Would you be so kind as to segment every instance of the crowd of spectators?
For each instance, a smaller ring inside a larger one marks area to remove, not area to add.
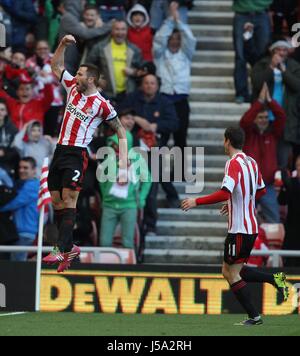
[[[65,54],[65,68],[74,76],[81,63],[97,64],[102,73],[98,87],[103,96],[109,99],[116,108],[127,132],[129,147],[139,147],[149,154],[151,148],[167,146],[172,134],[175,145],[182,149],[187,146],[190,111],[189,103],[191,67],[197,41],[188,24],[188,12],[194,6],[192,0],[0,0],[0,20],[6,27],[6,48],[1,49],[0,56],[0,243],[32,244],[37,233],[33,227],[37,221],[37,211],[33,203],[37,201],[38,179],[44,158],[52,156],[60,129],[66,98],[61,86],[51,71],[51,59],[59,41],[66,33],[76,37],[76,44],[68,47]],[[256,159],[262,171],[269,193],[259,201],[263,222],[278,223],[283,220],[280,214],[280,204],[288,205],[286,248],[300,249],[300,241],[297,237],[298,225],[297,212],[299,192],[300,138],[300,54],[291,45],[292,27],[298,17],[298,0],[233,0],[234,20],[233,35],[235,55],[234,83],[236,92],[235,100],[238,105],[247,102],[252,104],[239,123],[246,133],[245,152]],[[110,146],[116,150],[117,138],[104,124],[97,132],[89,148],[89,166],[79,203],[75,237],[83,245],[113,245],[117,225],[121,223],[121,233],[124,247],[133,248],[136,226],[142,235],[156,234],[158,190],[160,183],[167,196],[168,208],[180,208],[179,196],[172,182],[151,182],[151,166],[143,166],[143,176],[149,178],[146,183],[132,177],[129,184],[98,183],[95,172],[108,162],[97,162],[96,154],[99,147]],[[12,231],[8,239],[2,231],[5,226]],[[27,258],[25,254],[12,257],[19,260]],[[274,180],[280,170],[281,179]],[[160,165],[160,176],[163,169]]]

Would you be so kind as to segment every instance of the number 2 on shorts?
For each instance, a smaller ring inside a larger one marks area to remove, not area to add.
[[[74,171],[75,175],[72,179],[72,181],[77,182],[78,182],[80,175],[81,174],[80,171],[76,170]]]

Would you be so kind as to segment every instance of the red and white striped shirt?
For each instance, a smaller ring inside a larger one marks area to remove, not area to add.
[[[225,170],[225,175],[221,189],[225,188],[232,193],[229,203],[229,233],[236,234],[258,234],[258,225],[255,213],[255,204],[256,192],[265,188],[265,185],[255,160],[243,153],[238,153],[227,162]]]
[[[111,105],[109,101],[102,97],[99,92],[89,96],[87,96],[77,91],[75,79],[71,74],[64,70],[61,81],[67,92],[67,103],[61,130],[58,142],[61,145],[82,147],[85,148],[89,145],[93,138],[93,135],[98,126],[104,121],[108,121],[117,117],[117,113]]]

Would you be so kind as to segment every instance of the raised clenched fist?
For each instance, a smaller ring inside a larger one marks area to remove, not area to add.
[[[67,35],[63,37],[61,41],[62,44],[66,46],[67,46],[71,44],[75,44],[76,42],[75,38],[71,35]]]

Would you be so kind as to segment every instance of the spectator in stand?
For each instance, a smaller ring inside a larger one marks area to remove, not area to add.
[[[35,33],[29,32],[26,37],[25,46],[26,59],[34,55],[35,53],[35,47],[37,40],[34,34]]]
[[[59,8],[62,15],[59,34],[60,39],[69,34],[74,36],[77,42],[76,44],[70,46],[66,49],[65,60],[65,64],[68,71],[75,74],[79,66],[81,57],[83,53],[83,47],[82,45],[85,41],[100,37],[102,39],[108,35],[111,30],[111,24],[105,24],[104,26],[100,20],[95,24],[95,27],[91,28],[87,27],[86,24],[80,22],[84,7],[85,1],[71,0],[65,0],[62,6]]]
[[[14,68],[22,70],[26,68],[26,58],[25,53],[17,50],[13,52],[12,57],[12,65]]]
[[[288,205],[288,214],[286,222],[286,234],[283,248],[286,250],[300,250],[300,240],[299,236],[300,224],[299,214],[300,190],[300,156],[298,156],[296,160],[296,172],[294,177],[290,177],[287,171],[283,171],[282,175],[284,186],[279,196],[279,203],[282,205]],[[300,267],[300,257],[296,258],[286,258],[285,262],[285,266],[290,267]]]
[[[6,47],[8,48],[0,48],[0,85],[3,86],[3,78],[6,66],[11,63],[12,51],[10,47]]]
[[[284,110],[275,100],[271,98],[267,85],[264,84],[258,99],[245,114],[241,120],[240,125],[244,130],[246,134],[246,140],[244,148],[244,152],[256,160],[261,171],[268,192],[258,201],[261,206],[264,218],[267,223],[280,223],[279,206],[277,200],[277,195],[274,186],[275,174],[278,169],[277,152],[277,146],[280,139],[282,137],[286,121],[286,116]],[[268,110],[271,110],[275,118],[270,124]]]
[[[35,37],[37,41],[47,39],[48,33],[49,24],[45,12],[45,0],[33,0],[37,13],[38,18],[37,22],[34,27],[33,32]]]
[[[121,20],[125,20],[125,8],[127,1],[128,0],[97,0],[97,5],[99,6],[99,10],[101,17],[105,23],[115,19],[121,21]]]
[[[48,41],[51,51],[54,51],[58,44],[58,40],[60,24],[61,20],[61,9],[63,5],[63,0],[46,0],[45,3],[45,15],[48,21]]]
[[[141,143],[142,138],[139,135],[136,129],[137,128],[146,132],[148,132],[152,133],[152,125],[148,120],[138,116],[137,117],[135,111],[131,109],[125,109],[119,113],[119,117],[122,124],[126,130],[130,132],[133,136],[133,146],[143,148],[144,146],[145,145]]]
[[[36,45],[36,51],[35,55],[27,60],[26,65],[27,68],[35,74],[35,80],[36,84],[34,88],[35,94],[35,98],[39,99],[43,99],[44,91],[46,84],[51,84],[53,92],[54,98],[50,108],[47,112],[45,116],[44,125],[44,131],[45,135],[49,135],[53,137],[57,136],[58,124],[58,120],[59,114],[62,109],[63,105],[63,97],[60,84],[57,78],[53,75],[51,67],[51,60],[53,55],[51,54],[48,42],[44,40],[39,40]]]
[[[178,131],[174,133],[175,145],[179,147],[183,150],[187,145],[187,134],[188,130],[190,109],[189,104],[189,96],[191,84],[191,71],[192,59],[196,49],[197,40],[193,35],[188,25],[181,22],[178,10],[178,4],[175,3],[170,6],[171,15],[164,23],[160,30],[156,33],[154,41],[154,56],[157,69],[157,74],[160,78],[162,84],[160,90],[168,99],[174,103],[178,117],[180,121],[180,126]]]
[[[148,75],[143,78],[140,90],[128,95],[121,105],[120,109],[132,109],[136,113],[137,119],[141,118],[147,120],[150,124],[148,130],[138,127],[134,128],[138,131],[138,136],[143,143],[143,146],[149,153],[152,147],[163,147],[167,145],[169,134],[177,131],[179,126],[179,121],[173,103],[169,101],[166,97],[159,93],[159,82],[157,77],[153,75]],[[145,230],[150,234],[156,234],[157,210],[157,196],[159,183],[153,182],[150,194],[149,194],[145,210]],[[166,191],[169,207],[176,208],[180,206],[179,198],[175,188],[171,182],[162,182],[162,188]],[[163,168],[160,165],[159,169],[161,177]]]
[[[293,59],[289,57],[290,44],[286,41],[277,41],[270,47],[271,55],[260,60],[254,67],[252,73],[253,92],[254,98],[258,97],[264,82],[268,85],[271,95],[279,104],[285,110],[287,118],[284,135],[279,144],[279,166],[284,169],[287,168],[290,154],[293,148],[296,151],[300,144],[300,116],[299,105],[300,83],[300,64]]]
[[[107,82],[105,94],[117,103],[121,102],[125,97],[127,93],[133,92],[136,88],[136,82],[135,82],[137,70],[142,64],[141,51],[127,40],[127,34],[128,28],[125,21],[114,21],[112,28],[111,35],[109,39],[101,42],[92,49],[87,58],[87,62],[99,66]]]
[[[26,37],[29,31],[37,22],[38,16],[35,8],[33,4],[32,0],[0,0],[0,4],[8,15],[10,15],[12,24],[12,33],[11,46],[14,48],[25,48]]]
[[[100,188],[102,200],[102,205],[103,209],[100,238],[101,247],[111,247],[115,231],[119,222],[121,224],[122,238],[124,248],[134,249],[134,236],[138,215],[138,209],[144,209],[151,186],[151,176],[146,163],[142,156],[138,155],[131,159],[130,151],[133,147],[133,137],[128,130],[127,135],[130,165],[129,166],[129,183],[123,184],[116,181],[117,174],[117,165],[114,155],[110,156],[104,161],[100,167],[102,167],[100,178]],[[117,135],[114,135],[108,138],[107,144],[115,150],[118,160],[118,150],[119,148]],[[114,168],[114,176],[110,177],[106,167]],[[134,171],[138,163],[138,172]],[[102,183],[104,177],[109,179]]]
[[[103,22],[99,14],[97,6],[93,5],[87,5],[84,10],[83,15],[83,20],[82,25],[83,25],[90,29],[99,27],[103,26]],[[83,53],[81,59],[81,63],[85,63],[86,62],[86,58],[91,49],[100,42],[103,37],[99,36],[101,37],[95,37],[89,40],[81,41],[80,45],[79,43],[80,51]],[[107,38],[109,36],[110,30],[107,34]]]
[[[20,82],[17,92],[18,99],[15,99],[10,96],[2,89],[0,89],[0,97],[5,99],[13,122],[19,131],[24,127],[23,126],[34,118],[43,124],[45,115],[50,108],[54,98],[52,86],[51,84],[46,84],[43,90],[44,94],[42,99],[34,99],[33,83],[26,78],[26,80]]]
[[[253,37],[253,46],[256,50],[255,53],[255,57],[250,60],[252,65],[264,54],[271,39],[271,25],[268,10],[273,0],[234,0],[233,9],[235,13],[234,22],[234,28],[233,32],[235,53],[235,64],[234,77],[236,93],[236,101],[239,105],[244,102],[248,102],[250,98],[248,87],[248,77],[247,62],[251,63],[245,56],[245,41],[249,39],[248,35]],[[253,31],[249,32],[247,29],[251,23]]]
[[[18,240],[18,236],[15,225],[12,219],[11,213],[7,212],[8,213],[0,213],[0,245],[12,245]],[[0,207],[4,206],[16,197],[16,193],[14,189],[14,183],[7,171],[0,167]],[[10,260],[10,253],[0,253],[0,260]]]
[[[292,37],[294,34],[292,30],[293,25],[297,23],[298,17],[298,12],[297,14],[299,2],[298,0],[273,0],[273,5],[272,3],[271,9],[273,12],[273,21],[274,25],[273,36],[277,38],[284,35],[283,30],[283,25],[285,19],[288,26],[288,34]]]
[[[11,121],[8,115],[8,111],[7,106],[5,100],[0,99],[0,167],[4,168],[11,176],[14,176],[16,171],[17,165],[19,160],[19,156],[16,150],[12,146],[14,138],[18,131],[17,129]]]
[[[24,125],[23,129],[16,135],[13,143],[13,147],[17,149],[19,153],[21,158],[30,156],[35,159],[36,163],[36,169],[37,177],[40,177],[43,164],[45,157],[51,159],[54,153],[55,145],[50,136],[43,136],[42,127],[41,123],[38,121],[33,121]]]
[[[39,180],[36,179],[36,163],[34,159],[30,157],[25,157],[20,161],[19,168],[19,176],[20,180],[17,184],[17,195],[14,199],[4,206],[0,208],[0,212],[12,212],[14,217],[14,222],[18,231],[19,239],[16,244],[19,246],[28,246],[32,245],[38,232],[38,225],[39,215],[37,206],[39,189]],[[14,261],[26,261],[27,257],[27,253],[15,253],[10,257]]]
[[[127,18],[127,23],[129,24],[128,35],[128,41],[135,45],[141,50],[142,54],[143,60],[147,62],[153,62],[152,48],[153,44],[153,36],[152,31],[149,25],[150,19],[146,9],[140,4],[136,4],[128,13]]]
[[[0,60],[3,61],[4,61],[5,65],[7,62],[11,62],[12,56],[12,48],[10,47],[2,47],[4,48],[0,48]]]
[[[18,131],[11,121],[8,115],[8,111],[6,103],[4,99],[0,99],[0,147],[4,148],[9,147],[11,147],[12,141],[13,143],[14,138]],[[0,155],[1,157],[1,152]]]
[[[2,85],[6,92],[11,96],[15,98],[17,97],[16,91],[22,78],[28,78],[30,81],[30,77],[26,67],[26,57],[24,53],[18,50],[12,54],[11,61],[8,62],[3,69],[2,76]]]
[[[153,0],[152,3],[150,12],[151,22],[151,28],[155,31],[160,29],[164,21],[168,17],[169,11],[169,6],[174,6],[174,3],[178,4],[179,8],[179,13],[180,21],[186,24],[188,23],[188,11],[192,9],[194,0]]]

